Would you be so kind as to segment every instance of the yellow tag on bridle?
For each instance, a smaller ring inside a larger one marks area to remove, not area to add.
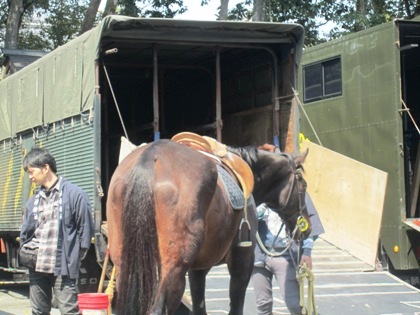
[[[301,231],[302,232],[303,232],[307,231],[309,227],[309,223],[308,222],[303,216],[299,216],[298,221],[297,219],[297,224],[299,227]]]

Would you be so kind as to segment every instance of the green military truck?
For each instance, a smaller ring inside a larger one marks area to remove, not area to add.
[[[283,150],[292,151],[298,150],[298,119],[296,101],[293,92],[297,85],[298,67],[301,55],[304,32],[300,25],[291,24],[214,21],[189,21],[166,19],[149,19],[109,16],[95,28],[46,55],[0,82],[0,229],[1,248],[0,263],[3,278],[9,275],[12,282],[26,273],[16,261],[17,238],[19,234],[24,206],[34,189],[21,167],[22,158],[33,146],[49,148],[57,159],[58,173],[81,187],[88,193],[94,211],[95,235],[90,263],[83,263],[86,268],[103,265],[107,245],[105,203],[109,181],[118,163],[121,137],[127,137],[132,143],[139,144],[161,138],[168,138],[181,131],[190,131],[214,137],[227,144],[242,146],[276,142]],[[82,283],[95,285],[98,279],[89,270],[82,278]]]
[[[374,167],[388,173],[388,181],[381,226],[379,259],[393,273],[414,285],[419,286],[420,232],[419,198],[420,180],[420,152],[419,148],[420,132],[418,125],[420,121],[420,19],[408,21],[397,20],[329,42],[305,49],[301,64],[299,84],[299,93],[306,116],[302,116],[302,132],[310,141],[321,144],[327,148]]]

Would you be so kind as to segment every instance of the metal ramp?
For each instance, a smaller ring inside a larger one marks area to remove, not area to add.
[[[356,315],[360,314],[367,315],[420,315],[420,291],[385,271],[376,271],[369,265],[354,257],[344,250],[339,249],[319,237],[315,244],[313,251],[313,257],[315,280],[315,301],[320,315]],[[229,276],[226,265],[214,267],[207,277],[206,304],[209,315],[217,315],[228,314],[229,308]],[[245,304],[244,315],[256,315],[254,291],[250,282],[247,292]],[[279,298],[279,289],[275,285],[274,290],[275,297],[273,315],[284,315],[289,314],[285,305]],[[188,297],[189,291],[187,286],[186,294]]]
[[[319,238],[315,243],[313,254],[315,281],[315,297],[318,310],[321,315],[336,314],[344,315],[365,314],[379,315],[392,314],[420,314],[420,291],[414,287],[394,276],[386,271],[373,271],[371,266],[353,257],[345,251],[338,248]]]

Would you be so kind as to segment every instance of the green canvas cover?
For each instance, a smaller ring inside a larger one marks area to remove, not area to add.
[[[0,87],[0,139],[5,139],[11,137],[11,119],[10,121],[11,113],[11,86],[10,88],[8,83],[5,84],[1,84]]]
[[[57,49],[31,64],[22,70],[13,74],[0,82],[0,140],[13,137],[18,133],[38,126],[45,125],[71,117],[93,107],[94,77],[94,62],[96,58],[96,47],[97,41],[93,36],[94,32],[90,31]]]
[[[11,104],[12,110],[12,136],[18,131],[27,129],[33,126],[38,126],[42,120],[43,105],[42,102],[42,90],[43,84],[42,80],[43,68],[33,68],[23,74],[18,73],[17,80],[16,79],[11,82],[12,92]]]
[[[291,43],[297,45],[296,58],[298,63],[302,49],[304,32],[302,25],[294,24],[221,21],[187,21],[167,19],[149,19],[118,16],[108,16],[96,27],[46,55],[23,69],[0,81],[0,141],[9,138],[14,137],[19,133],[68,118],[93,108],[95,87],[95,61],[100,57],[101,40],[142,40],[197,41],[214,43],[233,43],[237,44],[246,43]]]

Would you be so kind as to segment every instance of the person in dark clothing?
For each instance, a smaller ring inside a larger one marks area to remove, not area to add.
[[[80,188],[58,175],[55,159],[47,149],[34,148],[24,157],[23,168],[28,173],[30,180],[41,188],[30,199],[27,203],[24,214],[20,236],[21,247],[36,249],[38,253],[34,269],[29,267],[30,297],[33,315],[49,315],[51,309],[52,293],[54,293],[61,314],[79,314],[77,295],[77,283],[80,265],[90,246],[93,233],[93,226],[92,211],[87,194]]]

